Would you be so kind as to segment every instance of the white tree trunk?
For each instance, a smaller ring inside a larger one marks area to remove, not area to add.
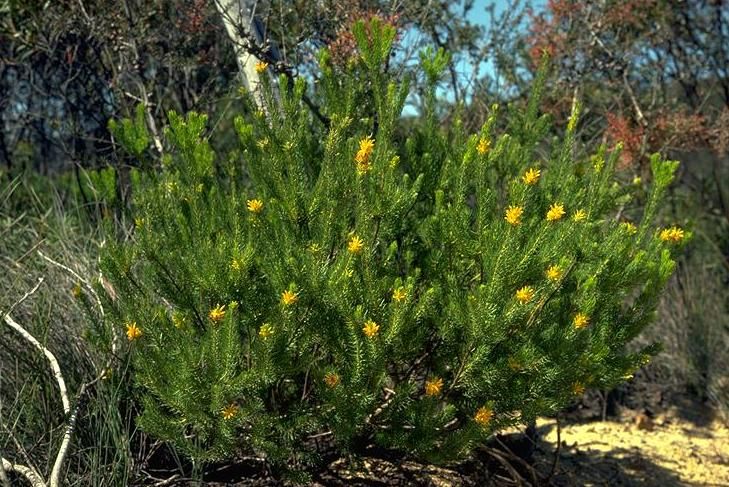
[[[256,103],[260,109],[267,112],[267,108],[260,87],[261,79],[256,69],[257,58],[248,52],[249,40],[240,35],[241,29],[254,39],[261,46],[264,40],[254,24],[256,0],[214,0],[215,5],[221,15],[225,27],[234,49],[242,80],[245,87],[253,96]]]

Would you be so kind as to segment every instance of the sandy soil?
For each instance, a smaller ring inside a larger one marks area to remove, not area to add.
[[[629,485],[660,486],[729,486],[729,427],[720,420],[703,412],[691,411],[671,411],[653,419],[641,414],[627,413],[617,421],[595,422],[561,425],[562,444],[557,472],[552,481],[554,485],[565,486]],[[538,422],[538,429],[542,437],[538,457],[541,471],[549,471],[555,456],[548,450],[557,446],[557,429],[555,419],[545,419]]]
[[[652,487],[695,486],[729,486],[729,426],[696,404],[680,409],[674,408],[653,418],[626,409],[617,419],[606,421],[577,421],[573,418],[561,423],[559,457],[554,474],[550,476],[555,460],[558,442],[557,423],[555,419],[540,419],[537,424],[538,441],[533,464],[542,480],[537,484],[562,487],[603,486],[645,486]],[[380,459],[365,459],[363,463],[353,469],[340,460],[331,465],[330,473],[338,472],[334,477],[326,475],[317,486],[333,485],[380,486],[401,485],[453,486],[493,486],[518,485],[507,480],[514,477],[503,471],[494,475],[484,475],[487,471],[482,464],[462,465],[453,469],[433,467],[406,461],[388,461]],[[523,479],[529,481],[531,476],[522,470]]]

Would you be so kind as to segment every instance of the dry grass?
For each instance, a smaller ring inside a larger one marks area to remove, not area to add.
[[[88,217],[78,205],[63,205],[60,195],[50,187],[41,192],[25,180],[14,180],[0,187],[0,312],[4,315],[41,277],[45,280],[36,293],[13,309],[12,317],[56,356],[66,380],[71,400],[75,402],[80,385],[96,376],[105,357],[87,341],[89,320],[73,291],[78,281],[71,273],[43,259],[40,252],[70,268],[80,275],[90,279],[93,274],[98,243],[98,231],[88,225]],[[0,452],[4,457],[32,465],[45,475],[49,472],[62,437],[66,421],[55,382],[43,356],[17,333],[0,321]],[[117,401],[120,391],[105,385],[92,388],[90,399],[81,412],[77,437],[73,444],[72,460],[67,463],[68,473],[67,481],[73,485],[116,485],[113,470],[126,471],[126,451],[109,453],[109,445],[126,442],[128,422],[118,415]],[[86,442],[91,438],[95,443],[91,449]]]

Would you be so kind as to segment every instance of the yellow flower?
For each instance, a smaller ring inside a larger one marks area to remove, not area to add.
[[[365,335],[369,338],[372,338],[378,334],[380,326],[371,320],[366,321],[362,330]]]
[[[563,272],[559,265],[552,265],[547,269],[546,274],[545,272],[547,278],[552,281],[556,281],[560,279],[562,275]]]
[[[173,325],[177,328],[181,328],[184,324],[184,317],[181,313],[177,312],[176,312],[172,314],[172,319]]]
[[[627,221],[621,223],[621,227],[629,234],[632,235],[636,233],[638,229],[634,223]]]
[[[530,286],[525,286],[517,290],[515,294],[516,298],[520,303],[525,304],[532,300],[535,294],[535,290]]]
[[[575,222],[581,222],[587,219],[587,213],[582,209],[577,209],[579,210],[575,211],[572,217]]]
[[[236,416],[238,412],[239,408],[236,404],[232,403],[223,408],[221,412],[222,415],[225,420],[229,420]]]
[[[225,316],[225,305],[219,305],[214,308],[210,310],[209,315],[210,320],[216,323],[220,322]]]
[[[533,185],[537,183],[539,179],[541,173],[539,169],[533,168],[529,168],[522,177],[522,181],[527,185]]]
[[[642,184],[642,178],[639,176],[635,176],[632,181],[632,184],[637,186]]]
[[[251,200],[247,200],[247,205],[246,205],[249,212],[256,214],[260,213],[262,210],[264,205],[262,201],[259,199],[249,199]]]
[[[553,203],[547,213],[546,218],[549,221],[556,221],[561,219],[565,214],[564,205],[557,203]]]
[[[265,72],[269,65],[267,62],[263,61],[258,61],[255,65],[255,71],[259,74],[263,74],[261,73]]]
[[[521,219],[524,209],[520,206],[510,206],[506,209],[505,216],[505,220],[512,225],[518,225],[521,223]]]
[[[141,329],[137,326],[136,322],[133,321],[126,324],[126,334],[129,341],[135,340],[141,337],[143,333]]]
[[[480,138],[476,148],[479,155],[484,155],[489,151],[491,144],[490,140],[487,138]]]
[[[309,252],[313,253],[317,253],[321,251],[321,245],[317,243],[311,243],[308,247]]]
[[[340,382],[340,378],[337,373],[329,372],[324,376],[324,381],[327,386],[327,387],[332,388],[336,387]]]
[[[260,328],[258,333],[261,338],[265,340],[274,333],[274,329],[273,326],[268,323],[264,323]]]
[[[585,328],[589,323],[589,318],[586,314],[579,312],[574,316],[573,321],[573,325],[575,329],[579,330]]]
[[[234,258],[231,262],[230,266],[233,270],[238,271],[241,269],[241,263],[239,260],[235,259]]]
[[[485,406],[479,408],[474,416],[474,419],[480,426],[485,427],[489,424],[493,416],[493,410]]]
[[[298,295],[290,290],[287,290],[282,293],[281,298],[281,303],[286,306],[289,306],[295,304],[298,300]]]
[[[685,231],[676,226],[675,226],[661,230],[659,237],[662,241],[667,242],[673,243],[677,243],[684,239],[685,235]]]
[[[370,157],[374,149],[374,141],[371,136],[368,136],[360,140],[359,145],[359,149],[355,157],[355,161],[357,164],[357,170],[359,174],[364,174],[370,170]]]
[[[82,296],[82,289],[80,284],[78,283],[76,283],[72,289],[72,293],[73,297],[78,299],[79,298]]]
[[[425,394],[428,396],[436,396],[440,394],[444,383],[443,378],[435,377],[426,381],[425,386]]]
[[[591,161],[594,169],[597,173],[601,172],[602,168],[603,168],[605,163],[604,158],[601,157],[597,155],[593,155],[592,157],[591,155]]]
[[[572,391],[575,396],[581,396],[585,391],[585,387],[582,383],[578,382],[575,382],[572,386]]]
[[[135,225],[138,229],[143,227],[145,223],[145,219],[140,217],[136,217],[134,221],[135,221]]]
[[[392,296],[393,300],[399,303],[400,302],[404,301],[407,297],[407,293],[404,287],[399,287],[393,291],[393,295]]]
[[[348,244],[348,251],[353,254],[358,254],[363,250],[364,244],[362,240],[358,236],[354,235],[351,238]]]

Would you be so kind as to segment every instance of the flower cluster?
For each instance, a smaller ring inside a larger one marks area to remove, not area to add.
[[[348,251],[353,254],[357,254],[361,253],[364,247],[364,243],[361,238],[354,234],[348,242]]]
[[[374,338],[379,332],[380,326],[372,320],[367,320],[364,325],[362,330],[365,335],[369,338]]]
[[[290,290],[287,290],[282,293],[281,298],[281,303],[285,306],[290,306],[296,303],[299,299],[297,294]]]
[[[367,136],[366,138],[360,140],[359,144],[359,148],[355,156],[356,167],[358,174],[363,175],[370,171],[371,167],[370,157],[373,151],[375,143],[371,136]]]
[[[515,296],[520,303],[525,304],[531,301],[535,295],[535,291],[533,287],[529,286],[524,286],[516,291]]]
[[[249,212],[256,214],[260,213],[263,209],[263,202],[259,199],[251,199],[249,200],[248,200],[246,205]]]
[[[489,151],[491,144],[489,139],[487,138],[481,138],[478,143],[476,148],[479,155],[484,155]]]
[[[589,318],[586,314],[579,312],[574,316],[573,321],[573,325],[576,330],[579,330],[585,328],[589,323]]]
[[[509,206],[506,210],[505,215],[505,219],[509,224],[514,225],[518,225],[521,223],[521,219],[524,211],[523,207],[519,206]]]
[[[541,173],[539,169],[533,168],[529,168],[522,177],[522,181],[527,185],[533,185],[537,183],[539,179]]]
[[[551,222],[560,220],[565,214],[564,205],[557,203],[553,203],[550,207],[546,215],[546,219]]]
[[[219,305],[212,309],[211,309],[208,315],[211,321],[215,323],[218,323],[224,319],[226,313],[225,309],[225,305]]]
[[[444,382],[442,378],[438,377],[434,377],[426,381],[425,386],[425,394],[428,396],[437,396],[441,393]]]
[[[126,334],[129,341],[135,340],[141,337],[143,333],[136,323],[132,321],[126,324]]]
[[[685,231],[675,226],[669,228],[664,229],[659,233],[659,237],[662,241],[672,243],[678,243],[680,242],[685,238]]]

